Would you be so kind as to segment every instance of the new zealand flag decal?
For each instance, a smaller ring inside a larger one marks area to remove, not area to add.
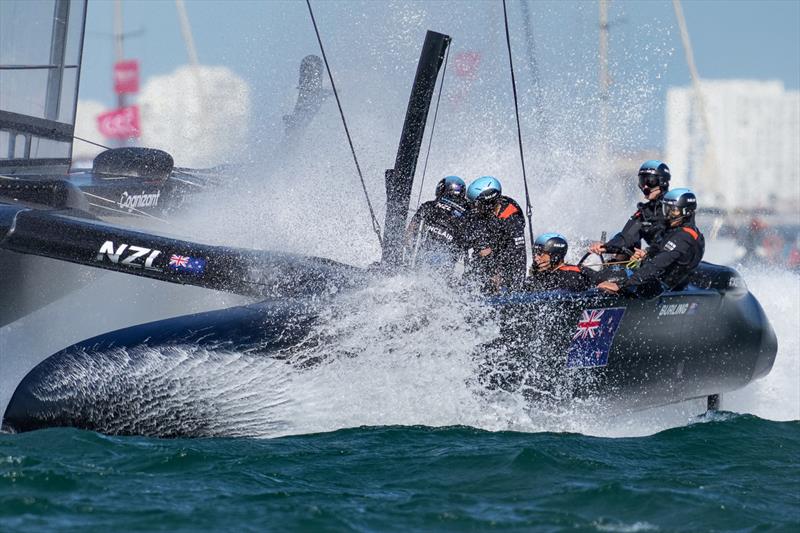
[[[170,258],[168,265],[168,268],[174,271],[190,273],[197,275],[202,275],[205,269],[206,263],[205,259],[173,254]]]
[[[573,335],[567,354],[567,368],[575,368],[601,367],[607,365],[608,359],[614,336],[621,322],[625,308],[606,308],[604,309],[588,309],[583,311]]]

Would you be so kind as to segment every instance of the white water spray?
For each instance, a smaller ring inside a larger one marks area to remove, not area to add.
[[[140,398],[144,422],[187,401],[218,406],[212,417],[220,434],[278,435],[322,431],[364,425],[466,425],[493,430],[572,431],[602,435],[641,435],[688,422],[705,408],[700,401],[607,420],[585,415],[543,416],[531,411],[520,394],[484,395],[474,381],[476,361],[469,355],[499,334],[495,316],[440,284],[422,279],[390,278],[344,296],[321,322],[316,341],[293,352],[294,359],[322,359],[324,363],[302,370],[264,358],[222,350],[204,353],[191,348],[148,348],[145,359],[158,377],[149,385],[167,404],[155,410],[149,398]],[[482,67],[465,96],[463,87],[447,86],[423,194],[427,198],[439,176],[456,173],[468,180],[487,173],[499,176],[510,196],[523,199],[508,82],[497,19],[470,3],[455,4],[455,13],[393,2],[390,24],[382,23],[379,11],[367,5],[352,26],[343,25],[327,44],[370,191],[379,214],[383,212],[383,169],[391,167],[420,38],[428,27],[453,33],[455,50],[478,50],[482,55]],[[254,151],[249,176],[239,176],[237,196],[210,194],[185,221],[185,231],[203,240],[250,247],[297,251],[366,266],[380,256],[334,107],[326,104],[298,145],[277,153],[279,160]],[[593,93],[594,53],[572,20],[562,28],[560,19],[551,16],[540,26],[549,37],[536,43],[545,59],[539,69],[554,74],[545,80],[544,103],[530,104],[530,94],[522,93],[523,128],[532,176],[535,231],[557,230],[572,240],[598,237],[599,229],[615,230],[625,222],[633,202],[623,198],[632,183],[606,181],[594,157],[599,139],[590,118],[599,102]],[[800,419],[798,388],[800,281],[792,274],[745,273],[753,291],[761,301],[779,336],[779,353],[771,376],[725,398],[724,408],[776,419]],[[627,74],[618,63],[613,97],[619,104],[609,136],[623,146],[643,128],[654,108],[655,81],[663,72],[672,49],[659,41],[657,24],[640,45],[627,48],[641,69]],[[545,106],[550,118],[546,140],[532,127],[535,105]],[[366,46],[368,59],[348,53]],[[490,20],[478,29],[463,21]],[[397,36],[394,21],[402,21],[403,32]],[[640,161],[630,160],[631,176]]]

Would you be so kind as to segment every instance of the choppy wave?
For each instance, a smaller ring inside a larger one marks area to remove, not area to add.
[[[692,419],[690,424],[645,437],[612,439],[564,433],[489,432],[467,427],[367,427],[275,439],[207,439],[179,440],[109,437],[90,432],[60,429],[0,436],[0,526],[4,531],[124,529],[193,531],[199,528],[223,531],[255,530],[279,524],[281,529],[385,531],[403,530],[576,529],[595,531],[793,530],[800,523],[799,488],[800,422],[772,422],[748,415],[720,413]]]

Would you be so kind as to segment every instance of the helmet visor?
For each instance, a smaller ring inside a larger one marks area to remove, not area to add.
[[[685,211],[676,205],[672,204],[662,204],[662,209],[664,216],[668,219],[673,220],[682,217]]]
[[[450,183],[446,189],[446,193],[453,196],[464,197],[465,195],[465,186],[460,183]]]
[[[640,173],[638,176],[639,187],[645,194],[649,194],[650,191],[660,186],[660,181],[658,176],[654,174]]]

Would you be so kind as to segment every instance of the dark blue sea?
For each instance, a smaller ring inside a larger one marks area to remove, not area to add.
[[[68,428],[0,435],[0,531],[422,531],[800,531],[800,421],[775,422],[748,415],[724,413],[700,417],[684,426],[643,437],[605,438],[566,433],[489,432],[466,427],[367,427],[270,439],[214,439],[174,440],[134,437],[112,437]]]

